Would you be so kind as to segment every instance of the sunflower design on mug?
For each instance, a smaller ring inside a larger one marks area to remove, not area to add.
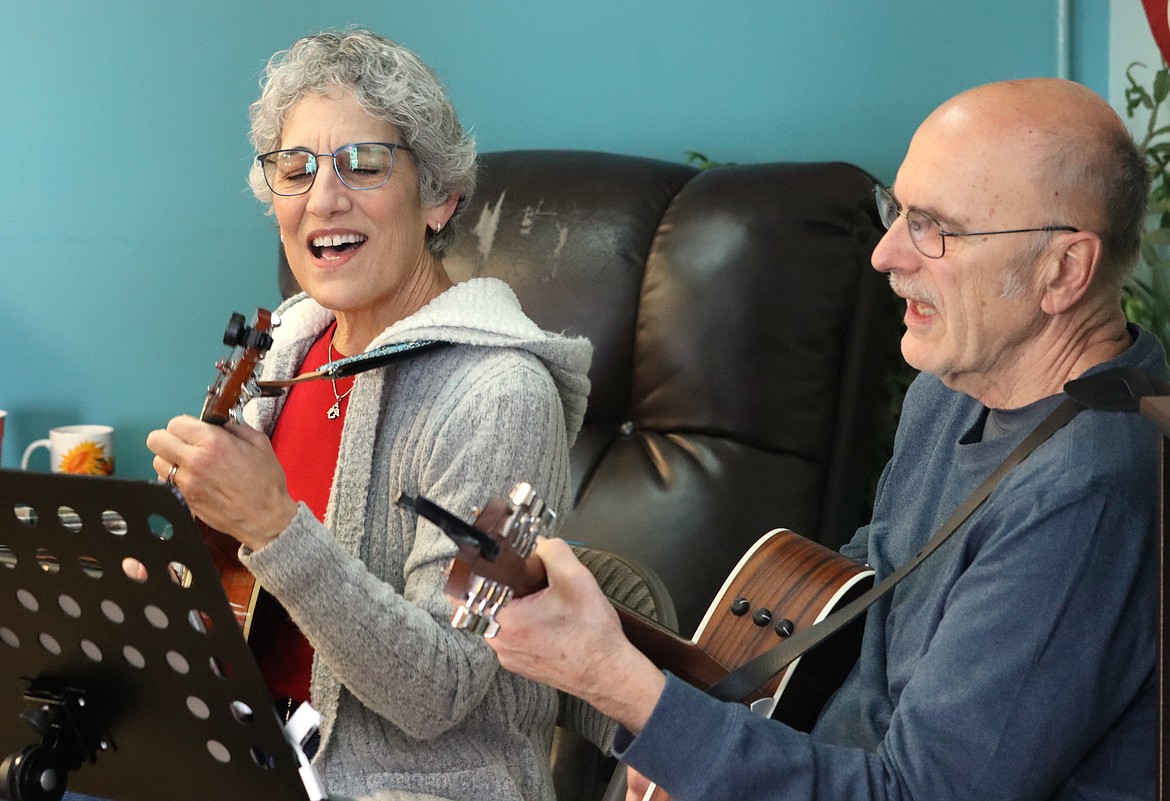
[[[57,472],[79,475],[111,475],[114,468],[113,458],[102,445],[91,441],[82,441],[62,454]]]

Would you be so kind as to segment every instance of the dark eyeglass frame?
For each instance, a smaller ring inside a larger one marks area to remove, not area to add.
[[[968,232],[956,232],[948,231],[936,220],[927,213],[914,209],[903,209],[890,190],[879,183],[874,185],[874,192],[879,218],[888,231],[899,216],[905,217],[909,225],[911,215],[915,215],[930,223],[937,230],[939,238],[939,251],[936,256],[923,250],[922,237],[915,237],[913,227],[910,228],[910,238],[916,249],[926,258],[938,259],[944,256],[946,237],[967,237],[1036,232],[1080,232],[1078,228],[1065,225],[1053,225],[1040,227]]]
[[[337,148],[331,153],[313,153],[309,148],[290,148],[274,150],[257,156],[256,160],[259,164],[266,183],[274,194],[286,197],[298,196],[307,193],[312,187],[320,170],[318,159],[328,157],[332,159],[334,170],[342,184],[348,188],[357,191],[365,191],[379,188],[388,182],[393,170],[396,151],[414,152],[410,147],[398,143],[365,141],[345,144]],[[386,147],[389,151],[389,159],[385,174],[381,182],[370,186],[354,186],[347,182],[338,166],[337,155],[349,148],[359,147],[364,145],[376,145]],[[315,166],[311,173],[312,177],[304,189],[296,192],[281,192],[274,187],[268,171],[268,165],[275,164],[272,158],[284,153],[300,153],[309,156]]]

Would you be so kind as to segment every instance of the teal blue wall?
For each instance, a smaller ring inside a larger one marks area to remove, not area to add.
[[[118,429],[119,474],[139,478],[152,476],[143,438],[175,413],[197,412],[215,360],[224,354],[220,336],[229,312],[275,303],[275,236],[271,223],[245,189],[247,112],[264,58],[306,32],[350,23],[369,26],[412,47],[439,72],[483,150],[547,147],[601,149],[681,161],[688,149],[730,161],[849,159],[888,181],[917,122],[943,98],[972,85],[1001,78],[1058,74],[1057,0],[1023,0],[1002,4],[949,0],[589,0],[491,0],[354,0],[334,4],[311,0],[135,0],[4,2],[8,5],[0,31],[0,164],[0,408],[10,411],[2,464],[14,467],[21,449],[51,426],[78,422],[109,423]],[[1108,9],[1104,0],[1073,0],[1072,77],[1107,92]]]

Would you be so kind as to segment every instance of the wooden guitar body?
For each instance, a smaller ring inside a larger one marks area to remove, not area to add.
[[[200,520],[196,519],[196,523],[202,535],[216,571],[227,596],[233,614],[243,633],[246,640],[249,636],[253,617],[260,590],[260,586],[251,573],[243,566],[238,557],[239,541],[208,526]]]
[[[791,531],[777,528],[761,537],[743,557],[712,602],[692,639],[698,648],[732,670],[773,647],[785,637],[812,626],[872,587],[873,571]],[[864,620],[862,616],[818,647],[795,659],[746,701],[757,715],[777,719],[804,732],[810,730],[825,702],[842,683],[858,657]],[[652,783],[642,801],[667,801],[670,795]]]
[[[722,664],[734,669],[779,643],[785,637],[812,626],[865,592],[872,584],[874,571],[787,529],[776,529],[762,536],[743,557],[712,602],[693,638],[697,646]],[[753,710],[765,717],[773,717],[801,730],[808,732],[828,697],[839,687],[858,656],[863,620],[858,620],[855,629],[848,629],[788,665],[760,691],[772,700],[770,704],[753,703]]]

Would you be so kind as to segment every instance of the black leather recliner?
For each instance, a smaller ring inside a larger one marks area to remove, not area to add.
[[[670,591],[682,633],[691,634],[728,573],[760,534],[781,525],[836,549],[868,518],[871,488],[894,424],[887,376],[898,355],[896,298],[868,260],[881,231],[872,199],[873,177],[848,164],[750,164],[700,170],[686,165],[605,153],[570,151],[515,151],[484,154],[477,193],[446,266],[456,281],[486,274],[512,285],[527,313],[543,328],[587,336],[595,346],[588,411],[573,456],[574,507],[562,510],[562,536],[627,555],[656,572]]]

